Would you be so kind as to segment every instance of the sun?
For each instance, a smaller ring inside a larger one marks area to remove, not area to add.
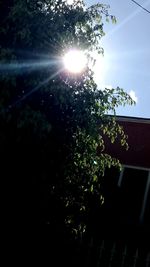
[[[105,53],[105,56],[102,55],[97,53],[96,51],[91,53],[91,56],[95,61],[94,67],[91,61],[91,64],[90,62],[85,52],[86,51],[84,51],[77,49],[70,49],[63,57],[63,62],[65,70],[70,73],[75,74],[80,74],[85,70],[87,66],[92,70],[94,74],[93,75],[95,81],[98,86],[104,86],[105,82],[106,74],[108,72],[109,66],[108,61],[109,63],[108,57]]]
[[[80,73],[84,71],[87,65],[87,58],[84,52],[80,50],[73,49],[69,51],[64,55],[63,60],[64,66],[67,71],[75,74]]]

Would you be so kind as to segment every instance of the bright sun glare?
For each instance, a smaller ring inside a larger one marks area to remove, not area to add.
[[[81,73],[85,68],[87,64],[87,58],[83,51],[77,50],[71,50],[65,54],[63,59],[64,65],[66,70],[72,73]]]
[[[94,74],[94,79],[98,86],[104,86],[105,82],[105,77],[106,73],[108,70],[108,65],[109,67],[107,56],[105,57],[96,53],[97,52],[92,52],[91,56],[95,59],[95,64],[93,67],[88,61],[87,57],[83,51],[75,49],[71,49],[73,50],[70,50],[64,55],[63,60],[64,66],[67,71],[73,74],[78,74],[82,73],[85,69],[87,65],[93,70]]]
[[[75,0],[67,0],[67,3],[70,5],[72,5],[74,1]]]

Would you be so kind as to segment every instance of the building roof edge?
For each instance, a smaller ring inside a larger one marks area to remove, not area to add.
[[[130,122],[141,123],[150,124],[150,118],[135,117],[123,116],[121,116],[117,115],[116,118],[117,121],[123,121]]]

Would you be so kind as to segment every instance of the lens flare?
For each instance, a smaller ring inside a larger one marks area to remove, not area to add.
[[[87,64],[87,58],[83,51],[79,50],[71,50],[64,55],[63,60],[65,68],[68,72],[75,73],[75,74],[77,73],[81,73],[86,68]]]

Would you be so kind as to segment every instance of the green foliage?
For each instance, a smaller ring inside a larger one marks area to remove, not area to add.
[[[21,192],[25,204],[29,201],[28,208],[37,211],[30,219],[36,222],[49,223],[53,226],[66,227],[75,233],[79,231],[85,231],[90,210],[90,199],[95,197],[100,207],[103,202],[101,183],[106,167],[116,166],[120,167],[118,159],[111,158],[105,151],[105,143],[104,136],[108,137],[113,144],[120,135],[121,145],[127,146],[126,137],[122,129],[116,121],[116,106],[128,104],[134,104],[132,100],[121,88],[98,90],[93,78],[93,71],[89,67],[79,76],[73,76],[61,71],[62,67],[61,57],[67,49],[73,47],[86,50],[89,55],[91,51],[103,52],[99,42],[104,35],[103,26],[103,20],[116,21],[114,16],[109,15],[107,5],[98,4],[87,8],[81,0],[75,1],[73,5],[68,5],[67,1],[55,0],[7,0],[5,4],[0,0],[0,41],[0,68],[1,72],[0,87],[0,121],[1,127],[0,133],[1,139],[0,143],[4,166],[17,166],[13,171],[15,176],[11,175]],[[10,155],[7,159],[3,156],[6,153]],[[25,186],[19,188],[20,182]],[[20,204],[20,196],[17,200]],[[29,218],[28,212],[25,217]],[[18,174],[17,169],[21,169]]]

